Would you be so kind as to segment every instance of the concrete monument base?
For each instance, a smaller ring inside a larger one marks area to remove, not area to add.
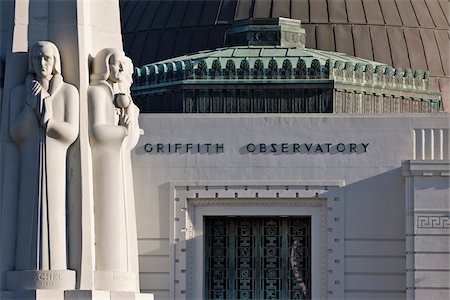
[[[135,281],[136,281],[135,274],[131,273],[120,272],[104,271],[94,271],[94,285],[96,289],[100,290],[115,291],[119,291],[132,292],[136,290]]]
[[[51,300],[64,299],[64,290],[58,290],[38,289],[40,290],[17,291],[9,291],[1,292],[0,297],[3,300]]]
[[[114,292],[94,290],[69,290],[65,291],[61,290],[49,290],[37,289],[39,290],[19,291],[8,291],[0,293],[0,299],[5,300],[154,300],[154,294],[138,294],[134,292]]]
[[[37,290],[57,290],[62,291],[75,289],[75,282],[76,272],[72,270],[26,270],[24,271],[11,271],[6,273],[6,284],[7,290],[12,291]]]
[[[140,294],[133,292],[116,292],[93,290],[95,291],[89,290],[74,290],[72,291],[66,291],[64,295],[64,300],[154,300],[154,294]]]

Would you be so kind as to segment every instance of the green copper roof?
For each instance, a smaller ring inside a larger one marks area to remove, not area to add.
[[[235,47],[222,48],[211,50],[202,51],[194,54],[182,56],[175,58],[143,66],[143,68],[164,64],[168,64],[180,61],[184,61],[191,60],[194,64],[203,60],[207,63],[208,68],[212,68],[213,62],[218,59],[225,68],[227,60],[233,60],[238,67],[242,60],[247,60],[252,68],[256,60],[260,60],[267,67],[269,63],[272,59],[276,60],[279,66],[282,67],[283,61],[289,59],[294,66],[299,59],[303,59],[308,67],[310,66],[313,60],[317,59],[321,65],[325,65],[328,60],[348,62],[355,64],[360,63],[365,65],[369,64],[386,66],[385,64],[379,63],[364,59],[350,56],[340,53],[311,49],[290,47],[272,46],[233,46]]]
[[[202,51],[146,65],[135,69],[133,90],[140,94],[146,90],[174,84],[235,84],[308,83],[333,82],[336,88],[376,94],[395,94],[399,97],[409,97],[439,101],[440,96],[429,91],[429,72],[391,67],[386,64],[352,56],[342,53],[305,48],[304,33],[299,20],[294,20],[280,18],[261,20],[247,20],[235,22],[227,34],[227,43],[234,46],[212,50]]]
[[[338,83],[369,87],[374,86],[392,89],[400,89],[427,93],[429,72],[424,72],[420,70],[413,71],[409,69],[393,68],[384,64],[340,53],[304,48],[273,46],[235,46],[226,48],[204,51],[151,64],[135,69],[135,82],[134,89],[167,83],[181,81],[193,83],[216,82],[244,81],[249,82],[295,82],[307,80],[333,80]]]
[[[364,70],[371,65],[373,70],[377,65],[385,69],[386,65],[360,58],[353,57],[340,53],[303,48],[275,46],[236,46],[203,51],[190,55],[186,55],[136,68],[135,73],[137,86],[184,80],[194,81],[199,80],[231,80],[244,79],[250,81],[270,80],[321,79],[330,79],[329,72],[330,68],[348,65],[358,66]]]

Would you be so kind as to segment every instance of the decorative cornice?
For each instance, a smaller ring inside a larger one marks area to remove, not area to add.
[[[133,75],[135,86],[150,86],[162,83],[173,82],[187,80],[236,80],[240,79],[253,80],[308,79],[329,79],[327,65],[322,65],[318,59],[314,59],[308,64],[303,58],[299,57],[295,60],[291,58],[277,59],[273,57],[267,61],[260,58],[253,60],[246,58],[217,58],[213,60],[206,59],[190,60],[185,60],[147,65],[140,68],[136,68]]]
[[[253,80],[313,80],[322,79],[331,80],[340,85],[358,86],[363,91],[368,88],[396,90],[424,94],[432,94],[429,90],[429,71],[394,68],[381,64],[359,63],[355,64],[351,61],[327,59],[323,64],[318,58],[304,57],[276,57],[268,58],[258,57],[254,58],[224,57],[206,57],[198,59],[190,59],[178,60],[147,65],[140,68],[135,68],[134,75],[134,87],[144,86],[149,87],[163,83],[182,81],[190,81],[207,80],[211,81],[218,80],[222,81],[249,80],[249,84]],[[430,98],[439,98],[434,93]]]
[[[363,86],[371,86],[385,89],[385,88],[397,90],[406,90],[422,92],[429,90],[429,82],[430,72],[419,70],[414,71],[410,69],[395,68],[385,65],[375,65],[358,63],[354,65],[349,61],[335,60],[329,59],[326,64],[329,74],[329,78],[334,80],[335,82],[340,83]]]
[[[437,228],[450,228],[450,222],[449,220],[450,218],[447,212],[447,215],[440,216],[432,215],[421,215],[417,216],[416,225],[417,223],[417,228],[430,228],[428,229]]]
[[[450,177],[450,161],[440,160],[409,160],[402,163],[402,168],[404,178],[405,177],[413,176],[417,176],[428,177],[435,176]]]
[[[262,206],[275,206],[279,205],[286,206],[306,206],[321,206],[326,204],[326,198],[311,198],[313,199],[303,198],[227,198],[188,198],[189,203],[195,206]]]

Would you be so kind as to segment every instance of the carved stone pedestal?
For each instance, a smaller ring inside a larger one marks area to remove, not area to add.
[[[11,271],[6,273],[6,284],[7,290],[12,291],[44,290],[53,290],[62,291],[75,289],[75,282],[76,272],[72,270],[26,270],[24,271]]]
[[[64,299],[64,290],[30,290],[28,291],[6,291],[0,293],[0,299],[5,300],[55,300]]]
[[[0,293],[0,299],[5,300],[154,300],[153,294],[138,294],[134,292],[114,292],[94,290],[72,290],[68,291],[58,290],[44,290],[19,291],[8,291]]]
[[[138,294],[134,292],[116,292],[93,290],[95,291],[89,290],[76,290],[72,291],[66,291],[64,295],[64,300],[154,300],[153,294]]]
[[[135,291],[136,287],[136,276],[132,273],[118,272],[98,271],[94,271],[94,285],[98,290],[118,291],[131,292]]]

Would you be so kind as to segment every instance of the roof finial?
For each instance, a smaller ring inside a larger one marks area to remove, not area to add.
[[[262,46],[277,46],[288,47],[305,48],[306,36],[305,30],[301,26],[301,21],[293,19],[281,18],[282,17],[274,19],[253,19],[241,20],[234,22],[227,32],[227,42],[228,46],[241,46],[245,45]]]

